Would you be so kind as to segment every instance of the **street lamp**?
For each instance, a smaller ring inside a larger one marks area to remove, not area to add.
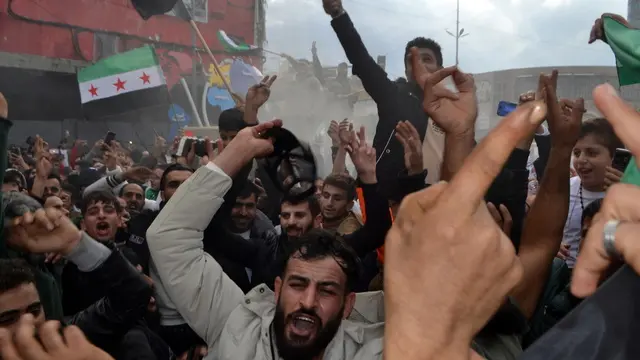
[[[447,29],[444,30],[450,35],[456,39],[456,52],[455,50],[456,58],[456,67],[459,63],[459,39],[467,36],[470,34],[464,32],[464,28],[461,29],[459,28],[460,24],[459,18],[460,14],[460,5],[459,0],[457,0],[456,17],[456,32],[455,34],[450,31]]]

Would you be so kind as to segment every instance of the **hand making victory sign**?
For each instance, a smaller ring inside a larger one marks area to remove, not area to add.
[[[485,194],[518,142],[533,133],[546,116],[546,106],[542,100],[536,100],[521,106],[508,116],[474,149],[450,183],[441,182],[424,190],[410,195],[403,200],[397,218],[387,236],[385,247],[385,358],[410,360],[427,358],[469,359],[471,340],[485,325],[505,300],[507,295],[521,279],[523,270],[511,241],[493,219],[484,200]],[[425,106],[443,119],[460,119],[453,114],[469,116],[475,107],[456,102],[451,95],[444,102],[425,91]],[[440,81],[429,80],[430,75],[425,74],[431,87]],[[438,296],[433,296],[433,289],[437,286]]]
[[[474,131],[475,123],[478,111],[474,80],[472,76],[464,73],[456,67],[447,67],[431,73],[420,60],[418,48],[411,48],[411,56],[414,79],[424,92],[423,105],[424,110],[440,128],[450,135],[465,135]],[[457,93],[447,89],[441,82],[451,75],[457,89]]]
[[[257,84],[250,87],[247,93],[246,98],[245,106],[250,106],[257,109],[266,103],[270,96],[270,88],[273,84],[277,78],[277,75],[269,76],[268,75],[263,78],[261,82]]]
[[[260,107],[264,105],[270,96],[270,89],[277,78],[275,74],[274,76],[265,76],[260,83],[256,84],[249,88],[246,95],[245,100],[242,104],[241,108],[244,113],[243,119],[246,124],[252,126],[258,124],[257,114]]]

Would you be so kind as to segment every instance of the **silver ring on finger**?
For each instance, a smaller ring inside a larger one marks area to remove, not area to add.
[[[616,249],[615,244],[616,239],[615,234],[619,225],[621,222],[618,220],[610,220],[606,222],[603,231],[603,245],[607,255],[608,256],[613,259],[620,259],[622,254]]]

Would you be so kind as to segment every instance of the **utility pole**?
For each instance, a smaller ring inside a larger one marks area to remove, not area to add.
[[[456,40],[456,51],[455,49],[456,67],[459,63],[459,41],[460,39],[469,35],[469,33],[464,33],[464,28],[460,29],[460,0],[457,0],[456,15],[456,30],[455,34],[454,34],[448,30],[444,30],[450,35],[453,36]]]

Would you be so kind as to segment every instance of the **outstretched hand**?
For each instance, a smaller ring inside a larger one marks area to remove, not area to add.
[[[449,135],[459,136],[473,134],[478,110],[474,79],[471,75],[463,73],[456,67],[444,68],[432,73],[426,67],[420,60],[418,49],[414,47],[411,51],[411,57],[414,79],[423,91],[423,110],[431,117],[435,123]],[[441,82],[451,75],[458,91],[456,93],[448,89]]]
[[[554,69],[550,75],[540,75],[538,89],[536,97],[544,100],[548,108],[547,117],[547,121],[552,141],[555,146],[573,148],[578,139],[584,113],[586,112],[583,99],[579,98],[575,100],[563,99],[558,100],[557,95],[557,87],[558,71]]]
[[[395,136],[402,144],[404,151],[405,166],[409,175],[416,175],[423,172],[424,168],[422,150],[422,143],[419,134],[413,125],[408,121],[400,121],[396,126]]]
[[[265,76],[261,81],[261,82],[250,87],[246,95],[245,104],[245,111],[249,106],[252,110],[256,110],[266,103],[270,96],[270,89],[273,84],[277,78],[277,74],[272,76]]]
[[[376,150],[366,142],[365,128],[362,126],[357,134],[350,130],[351,135],[349,143],[346,145],[346,149],[357,171],[358,176],[363,183],[372,184],[377,182],[376,173]]]

